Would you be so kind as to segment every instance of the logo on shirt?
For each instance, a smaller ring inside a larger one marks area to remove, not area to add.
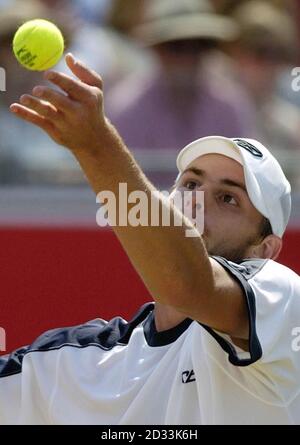
[[[234,139],[234,143],[235,141],[239,147],[243,148],[249,152],[254,156],[260,158],[264,157],[263,156],[262,152],[256,147],[247,141],[246,141],[242,139]]]
[[[182,373],[182,383],[186,384],[187,383],[195,382],[196,381],[195,374],[193,370],[189,371],[188,370],[183,372]]]

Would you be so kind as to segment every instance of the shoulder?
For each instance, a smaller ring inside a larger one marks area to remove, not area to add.
[[[251,304],[255,302],[257,309],[264,311],[270,311],[274,312],[276,308],[281,311],[285,311],[286,316],[289,312],[293,319],[292,314],[300,314],[300,279],[299,275],[289,268],[275,261],[268,259],[247,259],[238,264],[232,262],[220,257],[212,257],[225,268],[230,275],[240,283]]]
[[[240,285],[243,291],[247,307],[249,323],[249,347],[250,359],[240,360],[236,353],[232,354],[231,348],[226,345],[222,347],[229,353],[230,363],[240,366],[252,364],[259,360],[263,363],[289,363],[296,360],[298,369],[299,361],[291,348],[292,334],[295,326],[299,326],[300,312],[300,277],[288,267],[269,259],[247,259],[238,264],[221,257],[211,257],[220,264]],[[223,344],[223,338],[218,342]],[[214,333],[215,338],[220,338]]]
[[[121,317],[116,317],[108,321],[100,319],[96,319],[83,324],[71,327],[61,328],[48,331],[36,339],[30,346],[28,352],[39,351],[43,351],[60,348],[64,346],[71,346],[81,348],[92,345],[101,347],[103,349],[110,349],[117,344],[126,345],[128,342],[132,332],[146,317],[153,308],[153,304],[149,303],[142,306],[130,321],[126,321]]]
[[[271,281],[275,285],[286,285],[292,282],[299,286],[300,282],[300,278],[298,274],[286,266],[270,259],[266,259],[252,258],[243,260],[241,263],[235,263],[224,258],[223,257],[213,256],[213,258],[227,270],[239,276],[241,276],[247,281],[256,280],[260,279],[264,281]]]
[[[128,343],[134,330],[147,316],[152,311],[154,306],[151,302],[141,307],[140,309],[129,322],[120,317],[116,317],[109,321],[97,319],[76,326],[59,328],[47,331],[41,335],[30,345],[16,350],[9,355],[0,357],[0,378],[16,374],[22,372],[22,366],[25,356],[35,353],[46,353],[64,348],[82,349],[92,346],[97,347],[105,351],[111,350],[116,346],[126,346]]]
[[[260,264],[252,260],[247,260],[240,265],[245,269],[241,272],[247,275],[248,271],[248,282],[254,287],[258,287],[263,289],[267,292],[271,293],[275,295],[281,294],[281,297],[287,299],[293,296],[298,297],[299,302],[300,304],[300,278],[298,274],[286,266],[275,261],[271,260],[267,260]]]

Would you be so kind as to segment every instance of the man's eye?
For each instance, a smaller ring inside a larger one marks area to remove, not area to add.
[[[225,194],[221,196],[221,198],[223,202],[228,204],[237,206],[238,204],[236,200],[233,196],[228,194]]]
[[[197,183],[194,181],[186,181],[188,182],[184,183],[184,187],[190,190],[194,190],[197,186]]]

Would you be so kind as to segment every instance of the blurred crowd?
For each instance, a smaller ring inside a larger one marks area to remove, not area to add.
[[[68,151],[58,146],[39,130],[12,116],[8,110],[10,104],[38,84],[44,83],[41,73],[24,70],[12,55],[11,44],[14,33],[19,25],[32,18],[44,18],[54,21],[61,29],[65,38],[66,50],[71,52],[101,74],[104,80],[106,113],[116,126],[148,176],[158,188],[165,189],[171,186],[176,174],[176,155],[181,148],[193,140],[208,135],[257,138],[269,148],[280,161],[295,191],[300,191],[300,93],[292,90],[292,69],[300,65],[300,2],[295,0],[0,0],[0,66],[7,70],[6,91],[0,93],[0,184],[49,184],[72,185],[86,182],[78,166]],[[55,68],[67,72],[63,59]]]

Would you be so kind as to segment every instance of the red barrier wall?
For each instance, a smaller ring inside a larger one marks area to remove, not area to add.
[[[0,326],[6,330],[6,347],[7,351],[29,343],[41,333],[55,327],[78,324],[97,317],[108,318],[118,315],[130,318],[142,303],[151,300],[150,296],[128,260],[126,255],[112,231],[108,230],[68,229],[0,229],[0,250],[1,266],[0,271],[1,293]],[[290,230],[285,237],[285,246],[279,261],[300,273],[299,249],[300,245],[300,230]]]

